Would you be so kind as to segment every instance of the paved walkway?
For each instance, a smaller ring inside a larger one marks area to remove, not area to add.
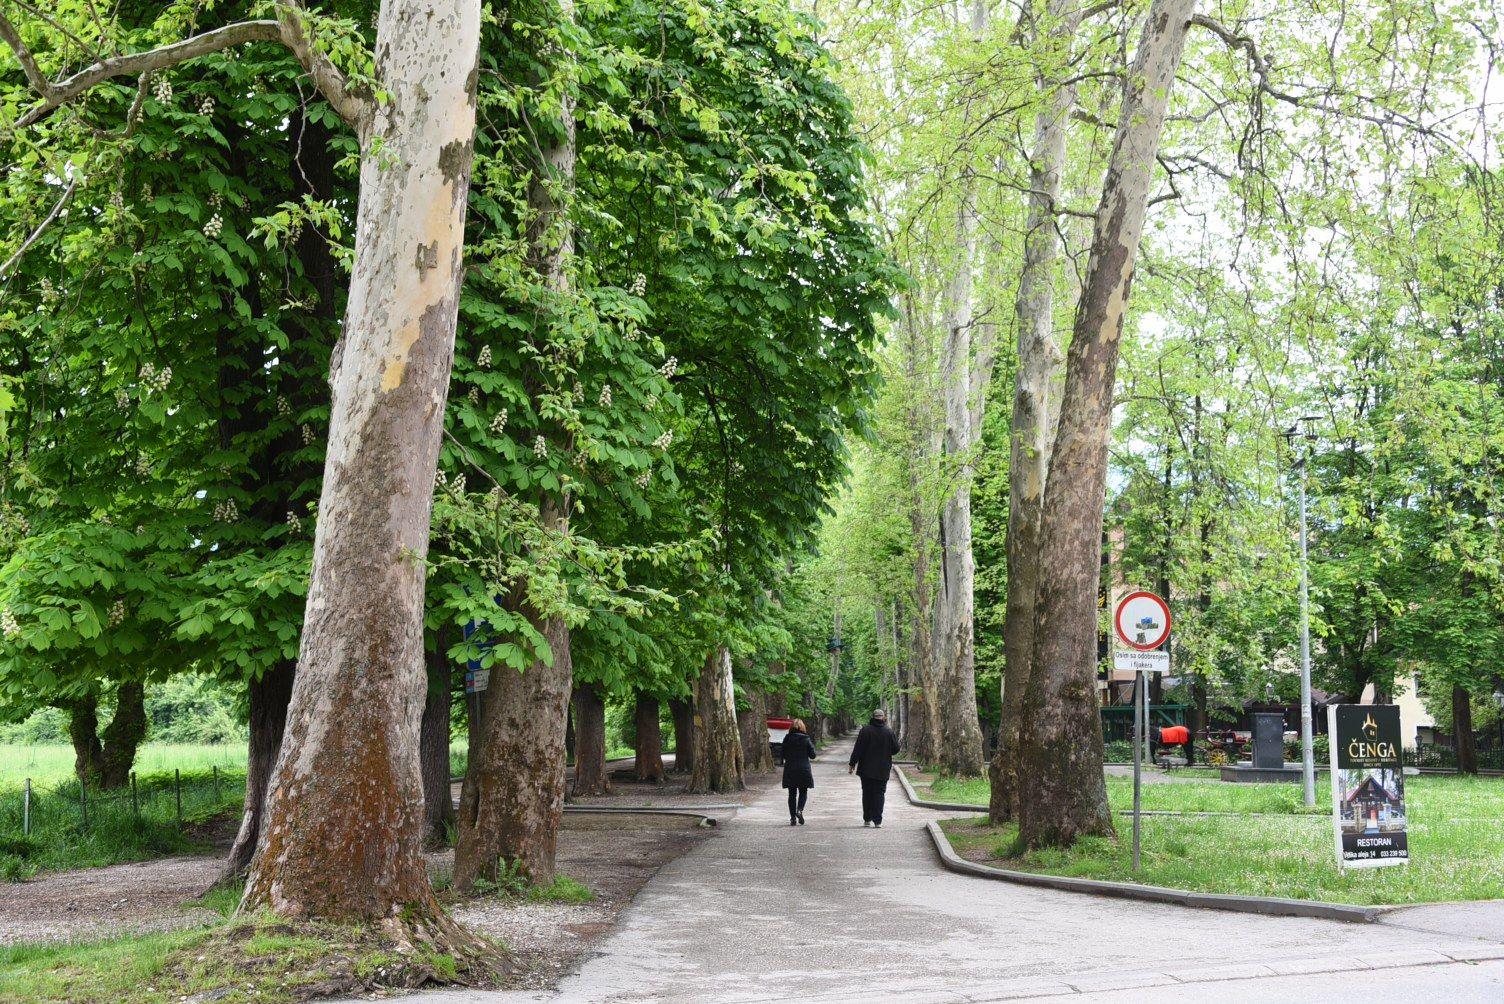
[[[890,784],[887,817],[881,830],[861,826],[858,783],[845,772],[843,748],[816,760],[816,783],[803,827],[789,828],[782,791],[768,791],[711,838],[662,870],[638,895],[600,951],[553,995],[447,992],[427,996],[437,1004],[527,1001],[835,1001],[897,997],[914,1004],[1068,997],[1073,1000],[1205,1000],[1227,994],[1262,1001],[1309,1001],[1358,995],[1368,1001],[1411,1000],[1444,993],[1448,1003],[1504,1000],[1504,933],[1492,904],[1470,919],[1423,908],[1396,913],[1392,924],[1365,925],[1206,911],[1034,889],[942,871],[922,826],[937,814],[908,806],[897,783]]]

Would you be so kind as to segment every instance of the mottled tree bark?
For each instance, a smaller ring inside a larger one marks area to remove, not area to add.
[[[664,767],[662,757],[662,738],[659,718],[660,708],[658,699],[650,696],[639,694],[636,699],[634,710],[634,776],[637,780],[661,783],[664,778]]]
[[[427,689],[420,727],[420,756],[424,805],[424,840],[431,845],[440,845],[445,841],[447,825],[452,825],[456,817],[451,790],[450,742],[451,668],[441,633],[434,650],[426,653],[427,669]]]
[[[694,726],[695,712],[692,697],[691,700],[674,700],[670,702],[670,709],[673,722],[675,745],[675,752],[672,772],[678,774],[692,774],[695,757],[695,730]]]
[[[773,771],[773,764],[767,722],[767,704],[762,691],[750,690],[745,692],[748,708],[736,711],[743,754],[744,770],[749,773],[765,773]]]
[[[1038,561],[1039,526],[1054,429],[1051,390],[1063,357],[1054,336],[1054,270],[1058,247],[1056,210],[1066,154],[1069,114],[1075,102],[1076,85],[1055,86],[1050,68],[1066,66],[1082,10],[1073,0],[1050,0],[1048,31],[1036,33],[1033,44],[1046,71],[1037,78],[1040,91],[1049,95],[1036,117],[1023,259],[1015,305],[1017,348],[1010,444],[1009,511],[1006,538],[1006,596],[1003,635],[1005,658],[998,748],[990,766],[991,791],[989,817],[994,824],[1016,817],[1018,792],[1016,764],[1023,700],[1032,662],[1036,604],[1040,569]]]
[[[476,0],[384,0],[377,17],[374,73],[388,98],[369,107],[360,122],[362,145],[379,140],[381,151],[362,160],[354,259],[342,337],[331,367],[330,430],[299,660],[284,740],[268,798],[266,824],[249,874],[242,909],[269,908],[279,914],[380,922],[397,940],[468,950],[477,944],[442,914],[431,889],[421,851],[423,821],[418,736],[426,682],[422,656],[425,558],[428,550],[432,489],[453,350],[474,129],[480,5]]]
[[[227,882],[239,879],[250,865],[264,818],[266,795],[282,742],[295,672],[295,662],[285,661],[276,664],[247,686],[249,731],[245,797],[241,824],[226,860],[220,881]]]
[[[729,650],[719,645],[708,657],[696,683],[694,727],[695,755],[689,790],[696,793],[726,792],[745,789],[742,747],[736,717],[732,668]]]
[[[1161,131],[1195,0],[1153,0],[1128,77],[1095,225],[1092,249],[1069,350],[1059,426],[1049,468],[1040,530],[1039,565],[1050,572],[1039,584],[1032,666],[1023,708],[1019,790],[1020,837],[1025,846],[1069,845],[1082,835],[1113,833],[1102,770],[1102,740],[1097,699],[1097,599],[1110,420],[1119,344]]]
[[[576,727],[576,742],[573,793],[574,797],[610,794],[611,788],[606,772],[605,704],[597,687],[591,684],[581,684],[574,687],[573,703]]]
[[[1467,689],[1454,684],[1451,693],[1453,721],[1458,768],[1461,773],[1476,775],[1479,769],[1473,723],[1471,696]]]

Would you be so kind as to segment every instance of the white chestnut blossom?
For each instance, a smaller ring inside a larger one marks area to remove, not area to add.
[[[123,599],[116,599],[110,609],[108,621],[111,627],[117,626],[123,622],[126,613],[125,604]]]
[[[492,347],[488,344],[483,346],[477,356],[476,362],[478,367],[482,369],[489,369],[492,364]]]
[[[598,401],[600,408],[609,408],[612,404],[612,388],[608,383],[601,390]]]
[[[223,228],[223,220],[219,213],[216,212],[203,227],[203,233],[211,239],[216,239],[221,235]]]
[[[239,519],[238,507],[233,499],[225,499],[216,503],[213,512],[214,519],[219,522],[232,523]]]
[[[165,76],[158,78],[154,88],[154,95],[157,101],[164,103],[171,101],[173,94],[173,89],[169,80]]]
[[[296,512],[289,510],[286,514],[286,520],[287,524],[294,533],[299,533],[302,529],[302,521]]]
[[[548,454],[548,445],[546,439],[543,435],[538,435],[535,440],[533,447],[534,455],[540,458],[545,458]]]
[[[673,434],[672,430],[665,430],[658,438],[654,440],[652,445],[659,450],[667,450],[671,445],[673,441]]]
[[[20,625],[11,611],[7,609],[0,612],[0,634],[7,638],[11,638],[20,634]]]
[[[678,363],[677,358],[671,355],[660,368],[659,371],[664,378],[672,378],[676,372]]]
[[[506,427],[508,419],[508,413],[507,409],[502,409],[494,418],[489,427],[492,434],[499,435],[503,433]]]

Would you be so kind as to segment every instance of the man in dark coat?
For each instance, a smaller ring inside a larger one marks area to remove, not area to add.
[[[868,723],[859,730],[850,758],[848,773],[857,773],[861,780],[864,825],[881,826],[882,822],[886,788],[892,767],[892,757],[899,752],[900,746],[896,736],[887,724],[885,711],[877,709]]]

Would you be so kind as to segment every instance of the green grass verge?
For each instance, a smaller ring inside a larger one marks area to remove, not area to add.
[[[291,924],[255,916],[195,930],[117,938],[85,944],[14,946],[0,949],[0,1004],[55,1004],[161,1004],[214,990],[216,1004],[281,1004],[319,996],[342,995],[455,981],[461,965],[454,957],[435,953],[399,953],[370,929],[320,923]],[[480,973],[480,982],[490,982],[489,973]],[[501,962],[483,959],[482,966]]]
[[[1330,816],[1330,789],[1325,774],[1318,776],[1317,806],[1308,810],[1304,805],[1300,784],[1237,784],[1211,780],[1141,785],[1141,807],[1150,811],[1312,814]],[[1405,786],[1408,811],[1412,819],[1465,817],[1504,819],[1504,779],[1459,776],[1423,775],[1407,777]],[[990,789],[985,778],[964,780],[936,778],[929,788],[916,788],[921,797],[986,806]],[[1132,778],[1109,776],[1106,780],[1109,803],[1114,809],[1132,809]]]
[[[1086,838],[1067,850],[1050,849],[1016,855],[1016,828],[1010,825],[993,829],[984,820],[947,820],[943,825],[959,853],[1007,868],[1220,893],[1281,897],[1369,905],[1504,898],[1504,784],[1482,778],[1412,778],[1408,788],[1410,865],[1337,873],[1330,817],[1294,814],[1267,816],[1145,816],[1142,821],[1142,870],[1136,874],[1131,869],[1130,820],[1117,816],[1118,840]]]
[[[0,789],[0,881],[17,881],[41,872],[91,867],[208,850],[208,829],[216,820],[237,817],[243,807],[244,775],[220,771],[217,782],[209,770],[182,774],[182,824],[178,818],[177,780],[172,773],[138,774],[135,804],[128,789],[105,793],[90,791],[86,818],[75,779],[33,788],[30,836],[24,834],[23,807],[18,789]]]

